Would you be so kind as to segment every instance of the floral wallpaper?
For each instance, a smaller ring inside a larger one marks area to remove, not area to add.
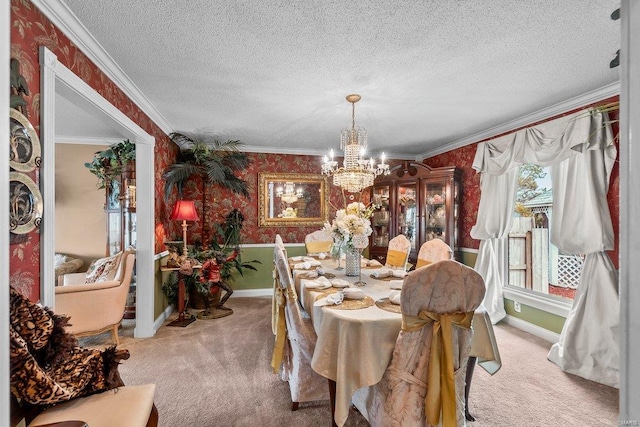
[[[163,194],[162,171],[175,160],[178,150],[177,146],[171,142],[166,134],[156,125],[57,28],[28,0],[11,0],[11,57],[17,59],[21,66],[21,73],[27,81],[30,95],[26,96],[28,117],[38,134],[40,125],[40,81],[39,46],[45,46],[58,56],[58,60],[79,76],[105,98],[156,139],[155,153],[155,194]],[[34,301],[39,299],[40,267],[40,233],[36,230],[25,236],[25,241],[11,245],[10,252],[10,283]],[[175,224],[166,224],[170,230],[166,231],[162,219],[168,217],[167,208],[162,197],[157,197],[155,207],[156,229],[156,253],[164,250],[162,243],[167,232],[173,232]],[[28,174],[37,184],[41,183],[38,170]]]
[[[470,231],[476,221],[480,198],[480,175],[473,170],[472,165],[478,145],[483,140],[433,157],[425,160],[424,163],[432,167],[438,167],[455,165],[462,170],[462,189],[463,199],[462,204],[461,247],[479,249],[479,241],[471,238]],[[619,161],[617,160],[613,168],[610,180],[610,185],[607,198],[613,224],[615,239],[615,249],[608,253],[614,264],[618,269],[619,234]],[[567,115],[586,108],[609,104],[618,101],[618,96],[572,110],[546,120],[527,125],[529,127]],[[614,138],[614,142],[619,152],[619,142],[618,138],[619,128],[618,120],[619,116],[618,111],[614,111],[610,116]],[[520,129],[514,129],[511,133]]]
[[[257,243],[273,243],[276,234],[280,234],[285,243],[302,243],[307,234],[320,228],[322,226],[300,227],[259,227],[258,222],[259,215],[258,204],[259,173],[263,172],[276,173],[313,173],[320,174],[322,158],[317,156],[255,153],[247,153],[251,161],[251,165],[238,176],[248,183],[248,188],[251,198],[247,198],[233,194],[218,187],[203,187],[202,181],[198,179],[190,180],[185,188],[184,198],[195,201],[197,211],[201,220],[191,225],[188,232],[188,242],[202,241],[203,235],[210,236],[212,225],[223,221],[225,215],[235,208],[241,212],[245,218],[242,234],[242,243],[246,244]],[[344,199],[342,192],[330,183],[329,187],[330,195],[329,219],[333,218],[337,209],[345,208],[345,204],[353,200],[368,201],[368,193],[363,195],[346,193]],[[202,203],[204,190],[206,193],[206,201],[205,221],[202,220]],[[176,230],[172,240],[180,240],[180,230]]]
[[[57,55],[58,59],[109,101],[156,139],[155,154],[155,251],[164,251],[163,241],[180,239],[180,225],[169,219],[176,195],[165,203],[162,174],[177,157],[178,148],[158,126],[148,117],[58,29],[28,0],[11,0],[11,57],[19,60],[22,74],[28,82],[27,113],[29,119],[38,133],[40,124],[40,88],[39,47],[44,45]],[[238,208],[245,217],[242,243],[273,243],[276,234],[280,234],[285,242],[303,242],[305,235],[320,227],[258,227],[258,172],[319,173],[321,159],[315,156],[248,153],[253,163],[240,176],[248,182],[251,198],[237,196],[219,188],[206,188],[207,209],[204,220],[191,225],[189,241],[202,239],[203,223],[209,227],[221,221],[232,208]],[[479,181],[480,177],[471,167],[477,146],[475,143],[425,160],[424,163],[432,167],[455,165],[463,171],[463,190],[461,247],[478,249],[479,241],[470,238],[470,231],[475,222],[480,198]],[[37,230],[25,235],[23,241],[10,245],[10,283],[34,300],[39,299],[40,267],[40,235]],[[617,162],[612,174],[608,197],[616,238],[616,249],[609,254],[617,266],[619,203],[619,167]],[[345,194],[330,184],[330,219],[336,211],[355,199],[368,203],[368,192],[361,195]],[[196,200],[198,212],[202,212],[203,187],[201,182],[194,180],[186,188],[185,197]],[[40,183],[39,170],[28,174],[36,183]],[[602,104],[618,99],[617,97],[597,103]],[[617,136],[617,123],[613,125]]]

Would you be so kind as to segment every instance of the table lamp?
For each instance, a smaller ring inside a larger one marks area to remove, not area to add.
[[[183,200],[178,200],[175,205],[171,214],[170,219],[173,220],[182,220],[183,240],[183,256],[187,257],[187,221],[198,221],[199,219],[196,211],[195,206],[193,201]]]

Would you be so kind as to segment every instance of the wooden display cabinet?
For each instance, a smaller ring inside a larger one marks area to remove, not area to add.
[[[105,211],[107,216],[106,227],[107,236],[106,255],[111,256],[132,246],[136,247],[136,195],[135,162],[131,161],[123,170],[119,178],[112,181],[111,185],[106,185],[106,194]],[[136,288],[135,271],[132,280],[123,318],[130,319],[135,318],[135,292]]]
[[[461,194],[461,171],[454,167],[431,168],[424,164],[406,161],[392,168],[390,175],[377,178],[371,191],[371,201],[378,206],[371,219],[373,231],[370,243],[370,257],[385,263],[389,240],[400,234],[404,234],[411,242],[411,252],[408,261],[415,266],[418,252],[423,243],[434,238],[440,238],[452,248],[455,258],[460,260],[458,248]]]

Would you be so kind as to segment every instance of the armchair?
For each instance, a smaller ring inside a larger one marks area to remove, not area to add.
[[[51,310],[30,301],[10,287],[10,322],[9,326],[10,346],[11,425],[43,426],[47,425],[104,427],[120,425],[144,427],[158,426],[158,414],[153,401],[155,390],[154,384],[125,387],[118,372],[119,361],[129,359],[129,350],[117,350],[115,346],[102,350],[80,347],[75,337],[64,330],[69,317],[54,314]]]
[[[55,311],[70,317],[70,325],[66,330],[77,337],[96,335],[111,330],[112,339],[115,344],[119,345],[118,328],[122,319],[129,290],[135,259],[135,251],[125,251],[118,256],[116,264],[111,266],[115,274],[113,280],[101,281],[86,283],[87,277],[95,277],[95,271],[91,272],[89,276],[85,273],[75,273],[66,275],[62,277],[63,286],[55,287]]]

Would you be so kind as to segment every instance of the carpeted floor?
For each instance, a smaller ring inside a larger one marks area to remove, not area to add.
[[[214,320],[199,320],[184,328],[162,326],[151,339],[133,339],[133,324],[129,320],[121,330],[122,346],[130,350],[132,358],[122,363],[120,371],[126,384],[156,383],[156,401],[160,416],[160,425],[165,427],[184,426],[222,427],[229,426],[330,426],[330,410],[328,401],[304,404],[295,412],[291,411],[288,385],[271,372],[270,363],[273,340],[271,329],[271,298],[231,298],[226,305],[234,310],[234,315]],[[503,361],[503,368],[492,377],[478,367],[473,380],[469,407],[478,420],[468,425],[473,427],[500,426],[617,426],[618,390],[563,373],[545,358],[550,345],[545,341],[506,325],[496,325],[495,330]],[[368,422],[353,408],[345,426],[368,426]],[[109,334],[81,340],[81,344],[99,346],[109,344]]]

